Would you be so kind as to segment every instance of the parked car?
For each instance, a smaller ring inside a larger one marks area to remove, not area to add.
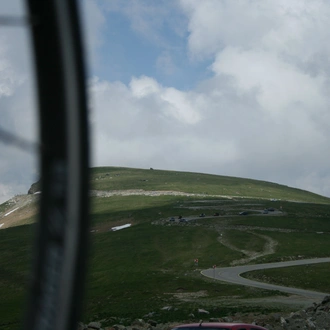
[[[186,222],[188,221],[184,218],[182,218],[178,221],[181,222]]]
[[[240,212],[239,215],[247,215],[249,213],[245,211],[242,212]]]
[[[267,210],[271,212],[274,212],[276,210],[273,208],[268,208]]]
[[[268,210],[266,208],[263,212],[263,214],[268,214]]]
[[[169,221],[174,222],[175,220],[174,216],[173,218],[172,216]]]
[[[213,216],[217,216],[221,215],[217,212],[213,214],[215,215]]]
[[[201,217],[205,217],[205,215],[206,214],[202,213],[198,216]]]
[[[177,326],[171,330],[267,330],[266,328],[259,326],[250,324],[242,323],[227,323],[210,322],[206,323],[199,323],[185,324]]]

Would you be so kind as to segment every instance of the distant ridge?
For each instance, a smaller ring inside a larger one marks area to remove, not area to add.
[[[289,187],[285,185],[259,180],[250,179],[193,172],[186,172],[170,170],[161,170],[152,168],[148,169],[144,169],[123,167],[96,167],[91,169],[91,189],[96,190],[112,191],[115,190],[142,189],[147,191],[160,190],[183,192],[193,194],[214,195],[247,198],[256,198],[293,201],[298,202],[321,203],[330,203],[330,198],[300,189]]]

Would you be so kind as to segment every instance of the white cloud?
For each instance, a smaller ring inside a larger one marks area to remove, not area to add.
[[[200,60],[211,59],[213,76],[197,85],[195,89],[186,91],[164,86],[154,78],[144,76],[133,78],[128,85],[95,81],[93,87],[95,117],[94,126],[97,130],[94,135],[96,150],[95,164],[111,164],[142,167],[154,167],[207,172],[266,180],[297,186],[330,195],[330,190],[318,179],[330,164],[326,156],[329,142],[329,98],[327,94],[328,78],[325,64],[321,62],[323,54],[328,54],[328,46],[323,46],[321,40],[329,40],[327,22],[324,18],[330,7],[325,2],[317,1],[312,4],[305,1],[252,1],[240,2],[207,0],[203,1],[183,0],[179,2],[186,15],[188,35],[187,44],[191,58]],[[132,25],[149,39],[148,32],[154,22],[141,13],[146,13],[143,3],[140,9],[137,4],[133,12],[139,12],[139,25]],[[171,63],[166,51],[158,58],[159,64]],[[310,184],[311,178],[315,178],[316,185]],[[310,39],[313,34],[317,34],[314,39]]]
[[[132,78],[128,84],[95,78],[90,81],[93,165],[112,165],[183,170],[247,177],[281,183],[307,189],[330,196],[329,179],[330,160],[328,156],[330,137],[329,87],[330,59],[330,2],[318,0],[263,0],[235,1],[202,0],[160,1],[151,5],[146,1],[94,1],[85,0],[83,4],[91,72],[97,67],[99,51],[116,46],[107,44],[107,22],[107,14],[112,13],[124,16],[140,41],[153,44],[157,50],[151,68],[170,74],[175,69],[171,33],[186,39],[187,61],[194,71],[196,64],[211,63],[208,69],[212,76],[202,81],[188,82],[195,89],[183,90],[166,84],[151,74]],[[33,115],[34,101],[31,94],[28,58],[23,61],[22,35],[4,35],[0,40],[0,105],[1,123],[29,138],[36,137],[36,124]],[[28,177],[33,177],[37,171],[30,156],[20,152],[16,155],[0,145],[1,158],[0,175],[9,179],[0,183],[0,193],[24,191]],[[15,175],[17,183],[14,190],[10,190]],[[7,43],[17,39],[19,43]]]
[[[151,78],[143,76],[139,78],[133,78],[128,87],[121,83],[111,83],[96,79],[92,80],[90,86],[93,103],[92,117],[94,137],[93,147],[97,150],[95,159],[108,159],[111,164],[111,154],[113,150],[121,151],[125,159],[134,155],[137,162],[142,148],[151,154],[157,150],[161,151],[160,146],[167,143],[175,144],[178,137],[185,135],[190,126],[194,127],[201,118],[200,112],[202,111],[203,99],[200,95],[193,93],[187,94],[172,88],[165,88]],[[103,153],[110,156],[100,155],[103,149],[108,150]],[[110,145],[110,141],[117,142]],[[126,148],[132,148],[131,152]],[[108,145],[112,148],[106,149]]]
[[[174,88],[166,88],[160,96],[161,100],[165,101],[165,112],[180,121],[189,124],[196,124],[201,118],[201,108],[204,104],[203,97],[195,94],[191,92],[189,93],[182,92]]]
[[[105,19],[104,14],[100,8],[95,1],[85,0],[81,4],[82,25],[82,29],[84,40],[84,44],[86,52],[86,58],[88,58],[88,62],[91,73],[98,66],[98,62],[99,58],[97,53],[104,42],[104,38],[103,34],[105,27]]]
[[[7,27],[0,30],[0,127],[4,130],[28,141],[37,142],[37,128],[36,103],[34,97],[34,82],[32,78],[32,61],[28,44],[28,33],[27,29]],[[22,150],[0,139],[0,156],[1,160],[0,173],[0,201],[2,202],[10,197],[14,194],[22,193],[26,193],[38,173],[36,155],[32,152],[26,150]],[[5,15],[20,15],[24,14],[22,1],[12,1],[0,3],[0,11]]]
[[[328,26],[328,19],[330,12],[330,6],[326,1],[320,0],[311,1],[305,0],[281,0],[277,1],[267,0],[234,1],[226,0],[222,1],[212,0],[199,1],[195,0],[181,0],[180,3],[189,19],[188,28],[189,32],[188,45],[193,57],[198,58],[216,55],[226,47],[235,47],[243,49],[249,49],[262,48],[274,52],[296,57],[303,61],[308,59],[319,51],[329,50],[329,44],[330,32]]]
[[[0,2],[0,7],[1,13],[5,16],[18,16],[22,17],[24,14],[24,7],[25,5],[24,0],[14,0],[10,1],[4,1]]]
[[[152,2],[145,0],[136,1],[134,0],[127,0],[123,1],[119,0],[112,0],[107,2],[103,2],[102,5],[105,10],[114,13],[120,13],[126,17],[132,30],[139,35],[158,46],[168,48],[172,47],[164,31],[170,30],[182,37],[185,32],[185,18],[182,14],[176,0],[160,0]]]
[[[139,99],[144,98],[157,93],[160,92],[161,87],[160,86],[155,80],[149,77],[142,77],[139,79],[133,78],[130,83],[130,86],[132,93],[133,96]]]
[[[172,75],[178,69],[175,65],[169,52],[168,51],[164,51],[158,57],[156,61],[156,67],[158,70],[166,75]]]
[[[189,32],[188,45],[192,55],[195,58],[202,59],[209,56],[213,56],[227,46],[240,47],[253,47],[267,31],[271,30],[273,24],[276,19],[268,1],[228,1],[207,0],[203,1],[193,0],[181,0],[180,3],[189,18],[188,28]]]
[[[0,183],[0,204],[4,203],[6,201],[11,197],[12,197],[14,193],[11,186]]]
[[[298,187],[304,187],[304,189],[326,196],[329,196],[329,191],[328,187],[330,186],[330,177],[329,173],[323,174],[318,171],[314,171],[311,169],[312,170],[307,172],[302,176],[297,178],[295,182],[292,182],[292,184]],[[328,172],[328,167],[324,170]]]
[[[275,55],[269,52],[257,50],[242,51],[236,48],[228,47],[218,54],[212,66],[213,71],[218,75],[225,74],[234,78],[235,87],[238,91],[255,93],[258,101],[262,109],[273,114],[281,112],[286,116],[298,109],[303,112],[315,111],[315,109],[323,109],[326,105],[327,97],[323,95],[325,79],[321,76],[312,77],[294,66],[282,60]]]

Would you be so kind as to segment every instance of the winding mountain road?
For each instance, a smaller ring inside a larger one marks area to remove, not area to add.
[[[328,293],[317,292],[313,291],[287,287],[260,282],[247,279],[240,276],[242,274],[250,271],[274,268],[286,267],[302,265],[330,262],[330,258],[318,258],[314,259],[309,259],[272,263],[261,264],[238,266],[233,267],[213,268],[201,271],[202,275],[219,280],[236,284],[255,287],[270,290],[276,290],[287,293],[298,295],[305,297],[319,300],[330,294]]]

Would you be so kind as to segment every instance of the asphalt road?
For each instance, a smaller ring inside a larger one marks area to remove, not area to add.
[[[316,259],[308,259],[274,263],[261,264],[230,267],[218,268],[213,268],[201,271],[201,274],[205,276],[219,280],[236,284],[255,287],[270,290],[276,290],[305,297],[319,300],[330,294],[330,293],[325,293],[287,287],[254,281],[242,277],[239,275],[250,271],[266,269],[285,267],[303,265],[321,263],[330,262],[330,258],[318,258]]]

